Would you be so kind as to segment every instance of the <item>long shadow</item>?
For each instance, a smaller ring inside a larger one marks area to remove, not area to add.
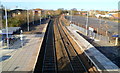
[[[11,45],[11,43],[10,41],[9,48],[10,49],[18,49],[24,47],[30,40],[31,39],[27,39],[25,35],[23,38],[23,46],[21,46],[21,42],[20,38],[16,39]],[[1,48],[4,49],[9,49],[7,48]],[[18,45],[18,43],[19,43],[19,44]]]
[[[95,46],[97,49],[98,50],[103,54],[114,63],[119,67],[120,67],[120,47],[119,49],[120,46]],[[116,51],[115,52],[115,50],[116,50]]]
[[[99,73],[96,67],[93,62],[90,61],[90,59],[85,55],[85,53],[79,54],[79,56],[82,62],[82,63],[85,67],[86,70],[83,69],[83,66],[81,65],[81,68],[75,69],[75,71],[70,71],[70,70],[69,71],[67,70],[68,66],[70,66],[70,63],[66,63],[66,65],[63,68],[58,71],[58,73]],[[94,56],[90,58],[94,59],[95,63],[97,63],[98,64],[98,66],[102,70],[102,73],[109,73],[106,70],[103,66],[102,64],[99,63],[95,58]],[[60,59],[57,61],[60,62],[62,66],[65,62]],[[75,62],[76,59],[78,58],[77,56],[74,56],[73,60],[71,62]],[[119,73],[118,72],[111,69],[111,71],[110,71],[111,73]],[[96,61],[95,61],[96,60]],[[77,67],[76,67],[77,68]],[[86,71],[87,70],[87,71]]]
[[[60,62],[61,63],[61,67],[63,65],[65,66],[58,70],[58,73],[87,73],[88,72],[89,73],[90,72],[89,69],[93,68],[94,67],[94,65],[90,65],[92,63],[88,62],[88,58],[84,55],[84,53],[80,54],[78,56],[74,56],[74,58],[70,61],[75,63],[75,60],[78,60],[78,57],[81,58],[81,60],[82,62],[79,61],[79,63],[83,63],[79,66],[78,62],[76,62],[76,67],[74,68],[74,70],[71,69],[72,70],[68,69],[71,64],[70,62],[69,63],[67,63],[63,61],[65,59],[63,58],[63,60],[60,59],[58,60],[58,64]],[[66,63],[66,65],[63,64]],[[91,71],[92,73],[95,73]],[[84,64],[82,65],[82,64]],[[88,71],[89,71],[89,72]]]
[[[71,66],[71,63],[70,62],[67,62],[65,61],[66,58],[61,58],[57,61],[57,63],[60,63],[61,65],[60,65],[62,67],[58,68],[58,73],[87,73],[87,72],[91,67],[87,66],[86,70],[84,69],[84,67],[81,65],[79,66],[78,62],[76,62],[76,68],[75,67],[73,71]],[[70,61],[75,63],[75,60],[77,60],[78,58],[77,56],[74,56],[74,58]],[[86,62],[84,61],[87,64],[88,62]],[[79,55],[79,58],[81,55]],[[82,62],[84,58],[82,59]],[[86,70],[88,70],[86,71]],[[83,63],[82,64],[83,64]]]
[[[41,48],[40,52],[39,53],[37,61],[35,68],[34,73],[42,73],[42,68],[43,62],[43,58],[45,51],[45,45],[47,40],[45,39],[47,38],[49,25],[48,26],[46,30],[45,34]],[[52,21],[50,20],[51,21],[47,24],[50,24]]]

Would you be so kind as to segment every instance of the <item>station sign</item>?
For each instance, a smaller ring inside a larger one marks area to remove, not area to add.
[[[117,33],[116,35],[112,35],[112,37],[119,37],[119,35]]]

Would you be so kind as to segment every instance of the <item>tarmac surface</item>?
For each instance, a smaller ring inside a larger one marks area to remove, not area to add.
[[[90,26],[94,28],[99,28],[99,30],[106,30],[107,29],[106,26],[108,26],[108,31],[112,33],[117,32],[118,32],[118,23],[116,22],[114,22],[106,20],[100,19],[89,17],[88,20],[88,26]],[[67,16],[65,17],[71,21],[71,19],[73,23],[74,22],[77,24],[86,25],[86,22],[87,18],[86,17],[78,16],[72,16],[72,19],[71,16]]]

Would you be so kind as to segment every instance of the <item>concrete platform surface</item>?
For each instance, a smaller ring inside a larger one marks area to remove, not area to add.
[[[2,55],[2,61],[1,59],[0,64],[2,64],[2,66],[0,66],[0,70],[1,68],[3,73],[5,72],[10,73],[8,72],[12,73],[9,71],[24,71],[26,72],[33,71],[35,67],[36,61],[37,63],[37,58],[39,54],[39,53],[42,43],[46,29],[48,24],[46,24],[45,26],[44,24],[43,30],[40,31],[44,33],[38,34],[23,34],[23,38],[24,36],[23,41],[24,39],[23,43],[24,43],[23,47],[14,48],[15,47],[8,49],[3,49],[1,50],[5,53],[3,54]],[[19,42],[14,45],[21,45],[21,43]]]

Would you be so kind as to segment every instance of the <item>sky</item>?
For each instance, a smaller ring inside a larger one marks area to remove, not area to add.
[[[76,8],[78,10],[84,9],[85,10],[106,10],[110,11],[108,10],[118,9],[118,6],[119,0],[1,0],[1,4],[2,4],[8,8],[9,9],[16,8],[14,7],[18,6],[18,8],[23,8],[27,9],[25,8],[32,9],[36,8],[47,9],[51,9],[55,10],[59,8],[63,8],[68,10],[74,8]]]

